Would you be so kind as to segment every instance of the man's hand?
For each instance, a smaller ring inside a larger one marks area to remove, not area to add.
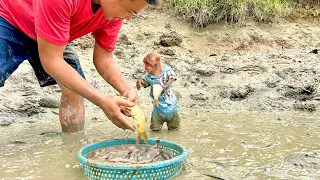
[[[119,98],[115,96],[105,96],[105,102],[101,107],[105,114],[111,122],[120,128],[125,129],[129,129],[133,131],[134,131],[134,127],[127,121],[125,117],[122,113],[122,107],[132,107],[136,104],[135,103],[130,101],[123,98]]]
[[[127,98],[127,100],[133,102],[137,104],[139,104],[139,99],[137,91],[133,88],[123,94],[123,96]]]
[[[141,88],[142,87],[144,87],[145,82],[143,78],[141,77],[140,77],[137,79],[136,86],[139,91]]]

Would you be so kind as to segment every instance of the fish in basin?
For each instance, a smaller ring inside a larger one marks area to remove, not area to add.
[[[94,151],[90,153],[87,157],[89,159],[101,162],[105,162],[121,164],[143,164],[147,163],[163,161],[166,160],[171,159],[174,157],[172,155],[164,151],[163,150],[161,146],[159,146],[160,140],[157,140],[154,145],[150,146],[142,145],[120,145],[109,147],[102,148]]]

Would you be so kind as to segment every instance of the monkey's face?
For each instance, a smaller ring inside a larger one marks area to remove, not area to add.
[[[144,62],[146,72],[147,72],[151,73],[157,69],[158,65],[157,60],[156,62],[155,58],[149,58],[145,57],[143,61],[143,64]]]

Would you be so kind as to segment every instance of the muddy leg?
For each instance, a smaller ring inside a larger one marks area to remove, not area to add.
[[[168,120],[167,122],[168,130],[179,129],[180,127],[180,121],[181,121],[179,113],[179,108],[178,103],[175,104],[169,107],[168,108],[169,113],[168,114]]]
[[[59,118],[63,133],[64,132],[73,133],[81,131],[84,129],[84,112],[85,114],[84,105],[84,98],[79,95],[58,83],[62,91],[61,100],[60,98],[59,114]]]
[[[178,112],[175,111],[171,113],[173,114],[173,115],[171,119],[170,118],[167,123],[168,127],[168,130],[179,129],[180,127],[180,117]]]
[[[156,111],[158,110],[153,109],[151,117],[151,120],[150,129],[154,131],[160,131],[162,128],[164,121],[164,116],[163,118],[159,112]]]

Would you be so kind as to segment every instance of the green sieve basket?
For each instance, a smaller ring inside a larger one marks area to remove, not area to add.
[[[182,167],[182,164],[186,157],[187,157],[188,153],[186,148],[173,142],[161,140],[159,146],[161,146],[164,151],[174,156],[174,158],[165,161],[149,163],[145,164],[121,165],[115,165],[111,163],[94,161],[86,158],[85,155],[86,154],[97,149],[111,146],[131,144],[136,144],[136,138],[129,138],[127,139],[118,139],[101,142],[98,142],[87,145],[79,150],[77,154],[77,159],[81,162],[81,166],[88,179],[93,180],[124,180],[133,179],[146,180],[150,179],[155,180],[160,180],[169,179],[179,173]],[[157,139],[149,138],[148,144],[153,145]],[[144,140],[141,140],[140,144],[144,144]]]

